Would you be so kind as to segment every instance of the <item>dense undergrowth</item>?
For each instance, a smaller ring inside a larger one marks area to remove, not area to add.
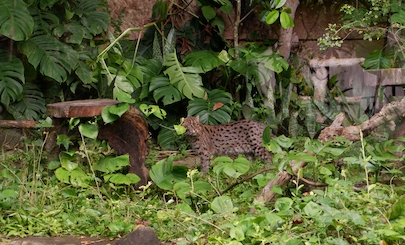
[[[152,183],[140,189],[134,189],[135,180],[127,177],[122,156],[116,157],[104,142],[83,138],[77,149],[62,152],[61,154],[71,153],[69,158],[63,157],[53,160],[43,150],[43,140],[26,141],[26,149],[16,151],[11,154],[2,154],[0,160],[0,210],[0,233],[3,240],[11,236],[41,236],[84,235],[110,237],[119,237],[131,231],[138,225],[147,225],[153,228],[161,240],[181,244],[402,244],[405,240],[405,196],[404,175],[399,166],[403,157],[395,156],[404,149],[392,141],[376,142],[370,137],[360,142],[352,143],[340,138],[326,144],[306,138],[291,139],[281,136],[267,143],[267,148],[274,153],[273,170],[253,175],[267,166],[259,162],[250,162],[242,156],[235,159],[221,157],[214,159],[209,175],[202,177],[198,170],[172,164],[174,159],[188,157],[183,155],[174,156],[158,161],[155,152],[151,153],[148,162],[151,166]],[[315,188],[293,179],[288,186],[273,188],[278,194],[276,200],[266,204],[256,201],[257,196],[270,179],[274,179],[280,169],[287,169],[292,160],[307,161],[308,165],[297,174],[328,185]],[[66,169],[68,176],[57,174],[60,168]],[[241,183],[236,183],[250,175],[253,177]],[[105,156],[112,160],[105,166]]]

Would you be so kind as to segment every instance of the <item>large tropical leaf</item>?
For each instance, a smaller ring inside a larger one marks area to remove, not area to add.
[[[94,36],[100,34],[108,29],[109,20],[109,16],[108,12],[104,11],[99,11],[103,6],[101,1],[95,0],[91,1],[85,0],[81,0],[79,4],[77,5],[77,9],[75,9],[76,13],[79,15],[82,25],[86,27],[90,33]]]
[[[24,71],[24,67],[20,59],[17,58],[4,51],[0,50],[0,102],[7,107],[11,103],[17,100],[21,94],[23,89],[21,84],[25,82]]]
[[[20,41],[25,40],[30,36],[33,31],[34,25],[34,21],[27,8],[27,6],[23,0],[0,0],[0,33],[16,41]]]
[[[231,118],[231,111],[230,105],[232,102],[232,98],[231,94],[219,89],[215,89],[208,92],[207,98],[198,98],[189,101],[189,104],[187,108],[189,116],[194,116],[198,115],[202,123],[214,125],[221,123],[221,124],[229,122]]]
[[[186,56],[185,59],[185,64],[186,66],[199,67],[205,72],[207,72],[222,65],[224,65],[224,62],[220,59],[218,57],[218,53],[211,51],[206,50],[204,51],[199,51],[193,52]]]
[[[76,44],[81,44],[83,39],[85,35],[85,31],[83,26],[82,25],[78,23],[73,22],[68,24],[62,25],[60,25],[54,29],[54,34],[59,37],[60,37],[65,34],[67,35],[66,42]]]
[[[39,65],[39,70],[42,74],[62,83],[67,79],[68,75],[76,65],[79,57],[78,53],[69,46],[61,42],[52,36],[48,35],[41,35],[32,37],[28,40],[21,43],[20,48],[21,52],[27,56],[29,63],[33,65],[36,69]]]
[[[34,84],[27,83],[23,85],[23,89],[22,98],[18,102],[11,104],[8,110],[14,117],[15,119],[22,120],[26,119],[31,120],[39,120],[45,112],[46,106],[44,98],[43,100],[43,95],[40,89]]]
[[[162,98],[163,105],[167,105],[180,101],[182,98],[180,91],[174,86],[172,85],[167,77],[163,76],[160,76],[152,78],[149,88],[150,91],[153,91],[153,96],[156,102],[160,99]]]
[[[170,80],[171,84],[175,85],[180,92],[189,99],[193,99],[193,96],[200,98],[204,97],[205,91],[202,85],[202,80],[199,74],[203,71],[199,68],[191,67],[183,67],[177,58],[176,53],[166,53],[164,59],[165,57],[164,65],[168,67],[164,72],[164,74],[168,75]]]
[[[387,55],[381,50],[376,50],[371,53],[371,54],[367,56],[364,62],[364,68],[367,69],[382,69],[391,68],[392,66],[391,57]]]

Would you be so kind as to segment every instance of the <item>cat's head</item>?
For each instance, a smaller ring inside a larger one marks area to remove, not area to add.
[[[202,125],[199,120],[199,116],[195,116],[197,117],[190,117],[182,118],[182,122],[181,125],[186,128],[186,130],[185,134],[188,135],[195,136],[199,135],[201,131]]]

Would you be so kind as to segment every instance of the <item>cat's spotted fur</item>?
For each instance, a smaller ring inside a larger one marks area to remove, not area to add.
[[[266,125],[252,120],[245,120],[233,122],[226,124],[213,126],[203,124],[200,122],[198,117],[188,117],[183,120],[182,125],[186,128],[185,137],[191,146],[200,156],[202,173],[204,174],[208,172],[210,163],[210,156],[227,155],[233,155],[244,154],[253,155],[260,158],[268,163],[271,161],[271,154],[262,144],[262,135]]]

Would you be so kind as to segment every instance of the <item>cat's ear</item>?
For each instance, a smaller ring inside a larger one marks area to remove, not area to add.
[[[199,115],[196,116],[197,121],[199,121]]]

